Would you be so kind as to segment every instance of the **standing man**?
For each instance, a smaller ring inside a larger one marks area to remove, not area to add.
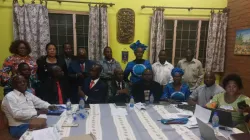
[[[100,61],[99,62],[99,63],[102,67],[101,79],[106,80],[111,80],[111,79],[113,75],[114,70],[117,68],[121,68],[120,64],[112,57],[112,49],[109,47],[105,47],[103,52],[104,56],[104,59]]]
[[[66,43],[65,42],[63,46],[64,52],[64,53],[61,57],[64,59],[68,69],[70,63],[74,58],[75,60],[75,56],[73,54],[73,49],[71,45],[72,44]]]
[[[152,68],[154,76],[154,81],[158,82],[163,88],[169,83],[173,81],[173,79],[171,75],[171,72],[174,67],[173,66],[173,65],[168,62],[167,61],[166,51],[165,50],[161,50],[158,55],[159,61],[154,63],[152,66]]]
[[[186,58],[183,59],[178,62],[177,66],[182,69],[184,70],[184,74],[183,78],[184,82],[185,82],[189,85],[190,89],[191,92],[195,90],[201,84],[203,76],[203,70],[202,65],[200,61],[194,58],[194,52],[190,49],[188,49],[186,53]]]
[[[197,104],[201,106],[205,106],[213,97],[214,96],[217,94],[225,92],[225,90],[220,86],[215,83],[216,77],[215,79],[215,74],[212,72],[206,72],[204,78],[204,82],[205,84],[200,86],[196,89],[193,92],[190,96],[188,102],[190,105],[194,105]]]
[[[83,92],[79,93],[81,97],[85,98],[86,102],[91,104],[100,103],[105,103],[107,98],[108,91],[108,87],[107,84],[100,79],[100,74],[102,70],[102,68],[99,64],[95,64],[91,67],[90,72],[90,77],[85,79],[83,85],[81,89],[82,91]]]
[[[72,103],[78,103],[79,101],[79,99],[78,92],[82,92],[81,89],[82,84],[87,77],[89,77],[89,73],[91,68],[94,63],[94,62],[88,59],[87,57],[87,53],[85,48],[79,48],[77,54],[77,59],[71,61],[71,62],[68,68],[69,77],[69,81],[71,86],[72,100],[71,98]]]

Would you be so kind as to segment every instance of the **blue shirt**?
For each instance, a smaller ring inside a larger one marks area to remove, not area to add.
[[[131,73],[130,81],[131,83],[135,83],[141,80],[142,73],[143,73],[145,69],[149,69],[152,70],[152,68],[150,62],[148,60],[144,60],[144,62],[142,63],[137,63],[134,61],[129,62],[126,67],[124,71],[124,76],[125,80],[127,80],[130,73]]]
[[[170,83],[166,85],[164,89],[163,95],[162,95],[161,99],[172,99],[181,101],[185,101],[189,98],[190,92],[189,86],[185,83],[182,83],[180,90],[181,91],[175,91],[173,84],[174,83]]]

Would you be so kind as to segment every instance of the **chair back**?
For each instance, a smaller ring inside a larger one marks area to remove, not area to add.
[[[4,113],[1,109],[0,107],[0,109],[0,131],[5,129],[8,128],[8,121]],[[0,100],[0,106],[2,105],[2,100]]]

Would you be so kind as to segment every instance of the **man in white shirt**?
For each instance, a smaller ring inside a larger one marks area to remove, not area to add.
[[[159,61],[154,63],[152,66],[152,68],[154,76],[154,81],[158,82],[161,86],[166,87],[164,86],[168,84],[168,83],[173,81],[173,79],[171,75],[171,72],[174,67],[173,66],[173,65],[168,62],[167,63],[167,58],[165,50],[161,50],[158,55]]]
[[[8,120],[10,133],[13,137],[17,138],[21,137],[24,132],[29,128],[29,121],[33,118],[41,114],[46,114],[48,108],[52,110],[56,109],[56,107],[52,106],[48,103],[42,100],[35,96],[31,93],[27,92],[27,83],[26,79],[22,76],[20,75],[16,75],[18,76],[13,77],[12,86],[14,90],[10,92],[3,98],[2,105],[2,109],[6,116]],[[41,109],[37,111],[36,109]]]

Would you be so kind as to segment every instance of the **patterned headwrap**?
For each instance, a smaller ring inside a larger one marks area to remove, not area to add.
[[[138,41],[130,45],[130,48],[135,52],[137,48],[141,48],[145,51],[146,50],[148,46],[144,45],[145,44],[140,43],[139,39]]]
[[[178,73],[182,75],[184,75],[184,71],[180,68],[177,67],[173,69],[171,73],[172,76],[175,76],[176,73]]]

